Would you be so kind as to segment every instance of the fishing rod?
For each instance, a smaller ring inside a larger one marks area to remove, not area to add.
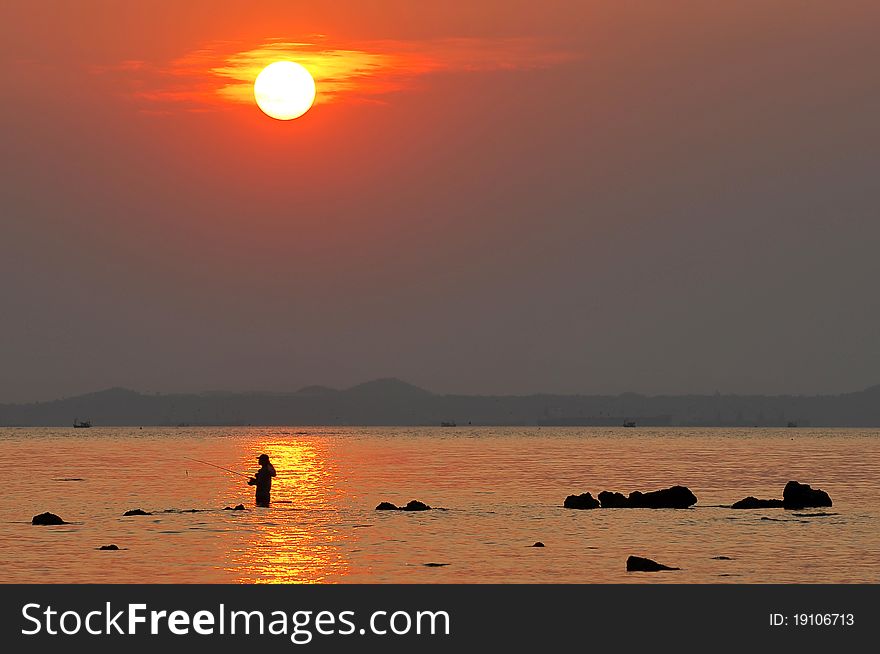
[[[247,478],[251,478],[251,475],[246,474],[233,470],[211,463],[203,460],[197,459],[190,457],[183,457],[183,458],[210,466],[216,468],[229,472],[233,474]]]

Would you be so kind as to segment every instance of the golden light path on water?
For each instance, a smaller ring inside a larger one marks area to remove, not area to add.
[[[320,521],[298,522],[295,517],[291,524],[269,521],[258,525],[241,544],[230,552],[227,570],[235,581],[250,583],[290,583],[301,582],[320,583],[332,576],[347,576],[351,566],[341,548],[333,545],[341,537],[333,527]],[[329,444],[325,441],[298,440],[293,442],[277,438],[258,438],[256,448],[261,452],[270,452],[276,470],[282,471],[273,484],[273,498],[276,507],[284,507],[307,517],[319,512],[332,513],[345,492],[337,484],[339,471],[327,451]]]
[[[517,582],[573,583],[880,582],[880,457],[880,431],[804,429],[554,428],[128,428],[96,427],[88,430],[0,427],[0,520],[0,582],[295,583],[439,582],[444,583]],[[700,500],[691,510],[609,509],[574,511],[561,508],[565,495],[582,492],[652,490],[676,484],[689,486]],[[828,490],[834,501],[832,509],[796,512],[780,510],[735,511],[723,506],[746,496],[777,498],[790,478]],[[271,456],[278,471],[271,509],[255,508],[253,490],[242,477],[190,460],[194,458],[252,474],[263,451]],[[644,555],[683,570],[658,576],[625,573],[624,562],[629,554]],[[374,511],[381,500],[403,504],[413,498],[446,509],[417,513]],[[46,511],[57,513],[71,524],[54,527],[31,526],[31,516]],[[123,517],[124,511],[140,507],[152,515]],[[98,551],[99,546],[114,543],[123,549],[117,552]],[[246,511],[222,510],[242,502]],[[546,548],[529,547],[540,539]]]

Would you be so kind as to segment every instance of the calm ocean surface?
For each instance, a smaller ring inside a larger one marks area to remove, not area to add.
[[[880,582],[880,430],[806,429],[421,428],[8,428],[0,429],[0,582],[257,582],[684,582]],[[561,508],[565,495],[582,492],[652,490],[677,484],[688,486],[700,500],[691,510],[614,509],[578,511]],[[829,491],[835,505],[829,509],[736,511],[720,507],[747,496],[780,497],[789,478]],[[271,509],[254,509],[252,488],[240,477],[184,459],[194,457],[245,472],[255,471],[257,454],[269,453],[278,471]],[[651,574],[624,572],[625,560],[630,553],[649,557],[684,570]],[[413,498],[448,510],[416,513],[374,511],[380,500],[403,504]],[[31,517],[48,510],[75,524],[56,527],[30,526]],[[151,516],[121,517],[133,507],[155,512]],[[94,549],[110,542],[126,549],[111,553]],[[221,510],[240,502],[250,509],[242,513]],[[528,547],[537,540],[546,548]]]

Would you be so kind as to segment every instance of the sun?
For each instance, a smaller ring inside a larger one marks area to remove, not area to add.
[[[266,66],[257,77],[254,84],[254,95],[257,105],[266,115],[279,120],[290,120],[300,117],[310,109],[315,99],[316,89],[314,80],[306,68],[299,64],[288,61],[277,61]]]

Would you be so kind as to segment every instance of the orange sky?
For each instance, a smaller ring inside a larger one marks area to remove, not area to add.
[[[874,341],[880,308],[854,299],[872,295],[878,205],[872,173],[877,155],[877,4],[872,2],[600,2],[594,1],[360,2],[171,2],[107,2],[6,2],[0,10],[0,116],[7,128],[2,175],[4,234],[0,259],[3,305],[16,307],[2,326],[0,400],[45,397],[117,384],[145,390],[286,389],[309,383],[342,385],[394,374],[439,391],[817,391],[856,388],[877,380],[880,360]],[[302,118],[285,124],[267,118],[248,101],[248,78],[270,49],[302,57],[317,67],[319,103]]]

